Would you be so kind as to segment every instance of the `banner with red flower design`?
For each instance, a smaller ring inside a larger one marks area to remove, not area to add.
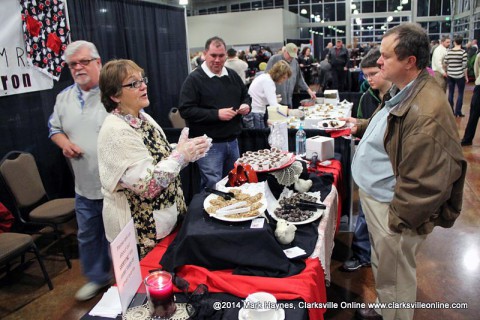
[[[33,65],[54,79],[58,80],[63,66],[65,65],[63,54],[69,41],[69,28],[66,15],[65,4],[63,0],[20,0],[22,11],[23,30],[27,53],[27,58]]]
[[[54,85],[54,81],[51,75],[46,73],[41,72],[39,68],[33,66],[29,61],[27,56],[23,30],[23,23],[20,12],[21,6],[18,0],[1,0],[0,20],[2,24],[2,32],[0,32],[0,97],[12,95],[51,89]]]

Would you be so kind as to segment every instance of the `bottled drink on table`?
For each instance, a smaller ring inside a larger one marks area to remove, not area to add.
[[[301,156],[303,156],[302,157],[306,155],[306,134],[304,130],[303,129],[303,123],[301,122],[298,130],[296,134],[296,155]]]

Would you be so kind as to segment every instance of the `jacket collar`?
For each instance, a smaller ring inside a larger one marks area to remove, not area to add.
[[[425,69],[420,72],[420,73],[416,79],[415,79],[406,93],[404,98],[396,107],[392,109],[390,113],[395,116],[399,117],[403,117],[407,113],[411,106],[412,101],[413,101],[421,90],[422,90],[426,83],[431,77],[427,70]],[[392,86],[391,92],[399,91],[396,86]]]

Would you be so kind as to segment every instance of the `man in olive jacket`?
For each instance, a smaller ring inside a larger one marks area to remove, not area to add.
[[[357,125],[352,130],[355,135],[362,136],[352,163],[352,175],[359,188],[359,192],[372,242],[372,266],[378,299],[380,303],[416,301],[416,267],[415,256],[427,235],[436,226],[451,227],[460,213],[466,169],[466,162],[463,156],[456,124],[445,94],[426,70],[429,60],[429,40],[424,30],[418,24],[406,23],[386,31],[381,44],[381,56],[378,61],[383,77],[394,84],[389,95],[385,96],[382,105],[369,120],[347,119]],[[413,308],[386,309],[357,309],[357,316],[361,319],[413,319]]]

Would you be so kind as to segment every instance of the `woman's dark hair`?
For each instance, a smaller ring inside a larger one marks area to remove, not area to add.
[[[424,69],[429,65],[430,51],[430,41],[426,32],[419,24],[413,23],[402,23],[386,32],[383,37],[396,36],[397,44],[394,51],[399,60],[403,60],[411,56],[416,56],[416,65],[418,69]]]
[[[130,60],[122,59],[117,60],[111,60],[104,65],[100,73],[99,85],[101,92],[101,100],[107,112],[112,112],[118,105],[118,103],[112,100],[111,97],[119,97],[122,92],[122,84],[124,80],[134,73],[139,72],[143,75],[143,69],[139,67],[136,63]]]
[[[309,46],[305,46],[302,50],[301,53],[304,57],[306,55],[306,51],[311,48]]]

